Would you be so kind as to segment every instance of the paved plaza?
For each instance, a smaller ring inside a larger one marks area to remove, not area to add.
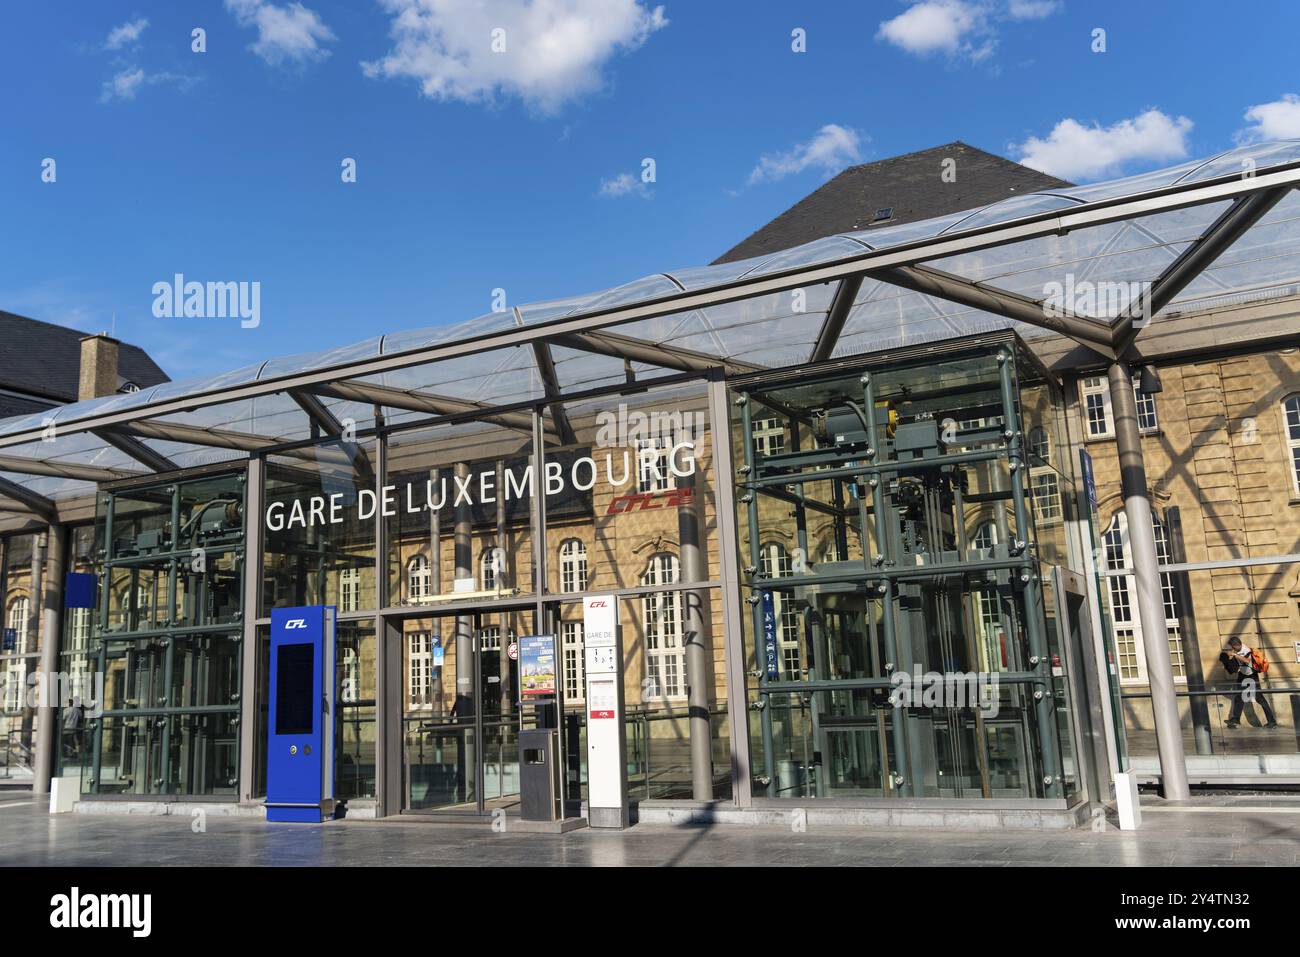
[[[1295,865],[1300,844],[1300,800],[1259,796],[1200,798],[1179,807],[1145,796],[1142,831],[959,831],[955,830],[811,828],[801,834],[770,827],[730,825],[700,826],[638,825],[622,833],[581,829],[561,835],[514,830],[496,831],[488,824],[452,824],[422,820],[342,820],[320,825],[271,825],[254,818],[208,815],[199,834],[189,816],[47,814],[45,800],[13,792],[0,793],[0,866],[244,865],[377,866],[728,866],[1026,866],[1140,866]]]

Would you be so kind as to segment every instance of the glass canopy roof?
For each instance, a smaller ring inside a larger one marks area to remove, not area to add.
[[[1255,144],[1178,166],[1098,184],[1017,195],[985,207],[932,219],[850,232],[744,261],[671,270],[588,295],[522,306],[453,324],[391,333],[341,347],[278,358],[226,372],[0,420],[0,508],[21,491],[54,500],[91,493],[96,481],[166,468],[207,464],[336,432],[345,425],[369,429],[380,406],[388,423],[522,405],[538,400],[662,374],[721,365],[731,369],[773,368],[1010,327],[1026,338],[1064,333],[1099,350],[1119,345],[1142,295],[1149,295],[1157,310],[1176,303],[1285,287],[1300,281],[1300,139]],[[1045,321],[1044,300],[1061,302],[1070,316],[1065,325]]]

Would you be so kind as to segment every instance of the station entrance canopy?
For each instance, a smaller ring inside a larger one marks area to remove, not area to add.
[[[414,421],[485,422],[531,434],[533,407],[547,402],[546,438],[565,443],[570,432],[565,413],[622,384],[720,369],[730,374],[795,367],[826,359],[911,346],[1011,326],[1025,339],[1052,334],[1067,336],[1107,360],[1122,359],[1149,323],[1196,299],[1266,295],[1300,279],[1300,139],[1250,145],[1199,161],[1105,183],[1018,195],[983,208],[924,221],[840,234],[752,260],[662,272],[602,292],[513,308],[464,322],[373,337],[353,345],[271,360],[222,374],[96,399],[0,421],[0,508],[54,521],[60,501],[93,495],[97,483],[230,461],[266,453],[317,458],[319,439]]]

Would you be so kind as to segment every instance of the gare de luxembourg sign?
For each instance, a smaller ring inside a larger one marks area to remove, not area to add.
[[[440,511],[444,508],[470,507],[531,497],[535,483],[535,466],[530,464],[519,470],[503,467],[499,486],[496,470],[408,482],[399,495],[399,485],[387,485],[380,489],[362,489],[351,491],[308,496],[269,504],[265,512],[265,527],[272,532],[342,523],[353,511],[358,520],[397,516],[400,510],[410,514]],[[579,456],[568,465],[554,460],[544,462],[544,493],[549,498],[570,491],[590,491],[603,474],[606,484],[616,489],[640,478],[656,483],[671,477],[689,477],[696,472],[695,441],[688,438],[677,441],[651,444],[637,449],[634,455],[628,448],[621,451],[621,463],[616,463],[617,453]],[[657,507],[654,492],[633,492],[615,497],[606,514]],[[690,489],[667,490],[666,506],[680,505],[691,499]]]

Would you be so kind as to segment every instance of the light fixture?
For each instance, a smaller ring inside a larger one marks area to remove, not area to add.
[[[1139,377],[1138,391],[1145,395],[1159,394],[1163,391],[1162,384],[1157,372],[1153,366],[1145,366],[1140,370]]]

